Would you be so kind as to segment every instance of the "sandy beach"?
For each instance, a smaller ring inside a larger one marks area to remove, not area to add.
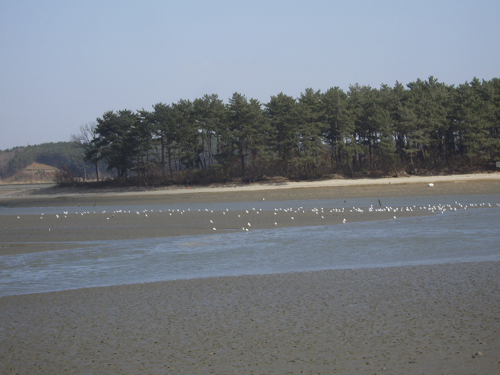
[[[25,295],[0,297],[0,374],[363,374],[500,374],[500,262],[482,262],[384,268],[327,271],[185,280],[73,290]],[[280,186],[227,187],[118,193],[0,194],[0,207],[37,207],[56,206],[69,211],[85,206],[97,207],[95,216],[71,214],[64,220],[51,215],[0,216],[0,256],[63,248],[59,241],[72,241],[142,238],[184,234],[204,234],[214,232],[207,212],[186,212],[176,216],[176,230],[166,223],[168,212],[127,215],[102,213],[109,205],[229,202],[287,201],[311,199],[346,199],[369,197],[376,201],[385,197],[500,194],[500,173],[482,175],[405,179],[374,181],[299,183]],[[338,224],[345,218],[354,221],[371,219],[354,212],[325,216],[305,212],[298,220],[279,219],[282,226]],[[217,216],[218,232],[241,229],[235,218],[244,211]],[[276,219],[265,212],[253,216],[253,228],[272,228]],[[381,213],[371,220],[390,220],[392,213]],[[25,242],[41,242],[45,246],[31,247]]]
[[[0,207],[37,207],[54,206],[67,207],[90,206],[103,206],[140,203],[145,204],[163,204],[213,202],[243,202],[259,201],[263,199],[278,201],[312,199],[344,199],[364,197],[380,198],[384,197],[494,194],[500,193],[500,172],[480,174],[436,176],[418,176],[395,178],[365,179],[334,179],[321,181],[270,183],[243,185],[199,187],[140,188],[130,189],[107,189],[95,190],[79,189],[52,189],[48,192],[42,189],[35,191],[7,192],[0,195]],[[434,186],[429,188],[431,182]]]

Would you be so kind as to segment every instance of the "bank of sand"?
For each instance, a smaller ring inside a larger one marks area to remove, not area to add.
[[[243,185],[203,187],[178,187],[134,189],[130,191],[122,189],[40,189],[35,191],[25,190],[0,194],[0,207],[35,207],[58,206],[62,207],[123,205],[130,204],[165,204],[186,203],[259,201],[263,199],[278,201],[312,199],[341,199],[371,197],[375,198],[388,197],[487,194],[498,194],[500,190],[500,172],[495,173],[423,177],[417,176],[397,178],[363,179],[334,179],[321,181],[270,183]],[[435,187],[429,188],[428,183],[432,183]]]
[[[330,271],[185,280],[4,297],[0,297],[0,373],[39,374],[69,373],[108,374],[293,374],[297,373],[322,374],[489,374],[500,373],[500,262],[424,266]],[[3,197],[0,204],[36,207],[61,202],[61,207],[75,208],[86,203],[102,208],[109,204],[138,204],[225,201],[243,201],[346,198],[373,197],[439,195],[498,194],[500,185],[498,178],[485,180],[463,180],[436,182],[432,189],[425,180],[410,184],[297,187],[281,189],[183,193],[98,194],[81,196]],[[102,233],[109,231],[122,238],[138,238],[152,224],[127,222],[133,216],[115,216],[108,219],[101,214],[97,216],[77,216],[74,223],[50,232],[41,224],[57,218],[0,216],[3,221],[0,226],[2,242],[29,252],[23,244],[28,238],[47,243],[46,250],[64,238],[71,241],[94,239],[77,227],[88,225],[93,229],[110,224]],[[207,226],[205,212],[180,222],[180,228],[199,220],[188,234],[204,233],[214,229]],[[308,225],[321,219],[311,215],[289,225]],[[260,224],[255,213],[253,227],[273,225],[263,215]],[[166,228],[148,231],[148,237]],[[348,220],[356,220],[356,212]]]

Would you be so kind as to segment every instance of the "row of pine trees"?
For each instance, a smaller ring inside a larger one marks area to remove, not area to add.
[[[297,99],[282,93],[271,97],[268,103],[263,104],[237,92],[225,103],[215,95],[206,95],[193,101],[183,100],[170,104],[159,103],[152,106],[152,110],[130,110],[108,111],[91,126],[84,126],[74,139],[84,148],[86,160],[97,166],[103,162],[120,177],[135,176],[144,180],[169,181],[215,182],[241,178],[251,181],[274,176],[309,179],[339,173],[350,176],[371,173],[392,174],[401,172],[414,173],[432,170],[463,171],[488,168],[492,162],[500,160],[500,79],[484,80],[474,79],[458,86],[448,85],[432,77],[404,85],[398,82],[392,87],[384,84],[378,89],[357,84],[351,86],[347,92],[335,86],[325,92],[306,89]]]

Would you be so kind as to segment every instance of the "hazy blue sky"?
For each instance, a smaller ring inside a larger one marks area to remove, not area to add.
[[[267,103],[271,96],[281,92],[296,97],[308,87],[323,91],[336,85],[347,91],[350,85],[356,83],[378,87],[383,83],[393,85],[396,80],[405,84],[431,75],[448,84],[459,84],[476,77],[487,80],[500,76],[500,0],[441,0],[305,1],[283,0],[179,1],[33,0],[0,0],[0,149],[48,142],[69,141],[71,134],[78,133],[79,126],[91,122],[108,110],[151,108],[156,102],[170,103],[214,93],[225,101],[236,91]]]

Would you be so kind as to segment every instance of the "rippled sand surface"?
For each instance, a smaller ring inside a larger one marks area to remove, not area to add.
[[[213,278],[87,289],[0,298],[1,319],[0,372],[26,374],[211,374],[472,374],[494,374],[500,372],[500,315],[500,262],[451,264],[445,265],[326,271],[255,276]]]

